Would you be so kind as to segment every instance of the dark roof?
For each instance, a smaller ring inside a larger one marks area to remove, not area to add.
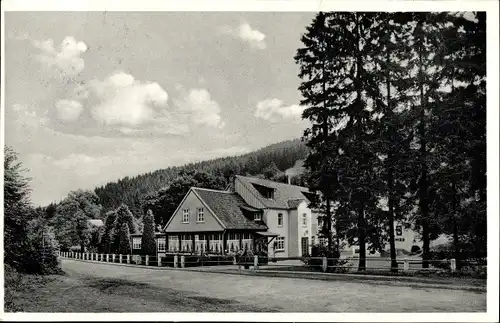
[[[295,185],[291,185],[264,179],[263,179],[238,175],[235,177],[240,180],[246,188],[264,204],[266,208],[274,208],[287,209],[296,208],[300,204],[299,200],[309,202],[306,196],[301,192],[310,192],[308,188]],[[263,186],[274,189],[274,198],[270,199],[262,196],[256,188],[252,184]],[[289,201],[295,201],[290,204]]]
[[[248,208],[249,207],[241,197],[237,193],[192,187],[192,189],[215,214],[216,216],[223,224],[228,229],[244,229],[267,230],[267,227],[261,222],[256,222],[251,219],[249,219],[243,214],[242,207]]]

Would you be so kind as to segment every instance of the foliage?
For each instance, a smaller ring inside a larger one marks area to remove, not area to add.
[[[27,243],[29,247],[29,251],[23,260],[24,264],[24,269],[26,273],[49,274],[62,273],[58,259],[59,246],[55,236],[53,228],[47,225],[47,221],[41,217],[30,221],[27,227]]]
[[[59,272],[59,268],[57,260],[58,245],[54,238],[52,230],[47,224],[40,211],[33,208],[30,203],[30,197],[29,180],[22,175],[23,170],[22,163],[18,161],[17,155],[10,147],[5,147],[4,156],[4,260],[5,266],[11,266],[13,270],[26,273],[36,273],[40,274],[55,273]]]
[[[463,244],[473,247],[475,256],[485,253],[486,230],[485,85],[485,17],[483,13],[475,13],[475,20],[466,19],[461,13],[318,13],[301,39],[304,47],[298,49],[295,59],[300,68],[302,103],[306,108],[302,116],[313,124],[303,134],[310,152],[305,162],[308,186],[314,191],[321,193],[311,205],[321,213],[325,224],[322,233],[328,237],[330,245],[334,245],[332,237],[360,245],[360,258],[364,258],[365,249],[381,251],[389,241],[392,259],[395,264],[394,221],[400,221],[420,232],[423,242],[423,267],[428,267],[430,241],[442,233],[453,235],[455,255],[457,259]],[[359,269],[364,269],[364,263],[360,261]]]
[[[30,191],[29,188],[29,180],[22,175],[23,169],[16,153],[9,147],[5,147],[4,154],[4,249],[4,262],[10,265],[17,270],[22,270],[23,265],[22,261],[27,249],[26,241],[27,239],[26,227],[27,223],[31,217],[31,212],[29,198]]]
[[[80,251],[83,252],[90,241],[92,233],[88,220],[93,219],[98,219],[100,216],[101,208],[97,195],[91,191],[77,190],[69,193],[67,197],[57,206],[56,213],[50,221],[50,224],[55,228],[56,237],[60,244],[62,250],[66,250],[75,245],[80,245]]]
[[[327,268],[327,272],[343,272],[344,270],[343,266],[348,263],[346,260],[340,259],[340,254],[337,250],[337,248],[328,248],[327,246],[316,244],[311,247],[311,255],[303,258],[302,260],[306,265],[312,269],[322,271],[322,266],[323,262],[322,257],[327,257],[327,266],[332,268]]]
[[[107,254],[111,253],[112,239],[114,235],[114,227],[116,216],[116,210],[112,210],[114,211],[110,211],[105,214],[104,227],[102,235],[100,239],[100,244],[99,248],[101,253],[105,253]]]
[[[142,233],[141,248],[141,253],[145,255],[156,255],[156,246],[155,233],[154,216],[151,210],[148,210],[144,218],[144,228]]]
[[[115,211],[116,216],[115,216],[113,224],[113,228],[111,231],[111,254],[119,250],[121,244],[121,240],[123,228],[124,223],[128,228],[128,233],[137,233],[137,226],[136,221],[133,215],[129,209],[127,205],[123,204]]]
[[[117,251],[118,254],[126,255],[127,254],[131,254],[132,252],[130,242],[130,236],[129,227],[126,223],[122,223],[120,227],[118,238],[119,240],[119,245]]]

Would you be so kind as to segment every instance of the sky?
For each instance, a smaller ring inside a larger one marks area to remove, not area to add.
[[[242,154],[276,142],[300,137],[307,125],[300,117],[303,109],[300,103],[298,68],[293,58],[301,44],[300,39],[315,13],[220,12],[5,12],[5,143],[14,149],[31,177],[32,201],[36,206],[63,199],[73,189],[91,189],[126,176],[133,176],[165,167],[224,156]]]

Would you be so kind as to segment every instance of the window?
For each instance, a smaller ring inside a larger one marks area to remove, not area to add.
[[[281,226],[279,227],[283,226],[283,215],[284,214],[280,213],[279,212],[277,220],[278,222],[278,226]]]
[[[142,238],[138,237],[134,237],[132,240],[133,249],[141,249],[141,242]]]
[[[259,212],[255,213],[254,214],[254,221],[261,221],[262,219],[261,213]]]
[[[285,247],[285,237],[278,237],[276,238],[275,251],[284,251]]]
[[[397,227],[396,225],[396,236],[402,236],[402,226],[398,225]]]
[[[160,252],[165,252],[166,250],[166,238],[164,237],[162,237],[157,239],[157,251]]]
[[[307,225],[307,213],[303,213],[302,216],[302,223],[303,227],[306,227]]]
[[[189,223],[189,209],[185,209],[184,208],[183,213],[182,223]]]
[[[197,218],[197,222],[205,222],[204,217],[204,210],[203,208],[199,208],[198,211]]]
[[[257,191],[264,197],[269,199],[273,199],[274,197],[274,188],[269,187],[256,184],[252,183],[252,184]]]

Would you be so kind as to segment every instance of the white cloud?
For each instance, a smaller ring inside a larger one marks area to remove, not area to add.
[[[158,83],[150,82],[142,82],[135,80],[132,75],[123,72],[119,72],[110,76],[103,81],[95,80],[89,83],[88,89],[93,93],[98,103],[93,106],[91,112],[93,117],[98,121],[107,125],[124,125],[130,127],[135,127],[148,122],[152,122],[158,115],[160,111],[166,106],[168,98],[168,94]]]
[[[79,74],[84,68],[84,59],[80,56],[87,51],[87,45],[82,41],[77,41],[73,36],[66,36],[56,50],[54,46],[54,42],[51,38],[45,41],[34,41],[33,45],[41,51],[41,54],[36,55],[37,60],[39,61],[48,68],[57,72],[64,77],[73,77]]]
[[[257,103],[256,109],[254,115],[255,117],[259,118],[273,122],[277,122],[283,120],[291,120],[300,121],[303,112],[305,107],[298,105],[285,105],[283,101],[278,99],[267,99]]]
[[[69,122],[77,120],[83,111],[83,106],[80,102],[72,100],[58,100],[55,105],[57,113],[58,118],[63,121]]]
[[[253,48],[264,50],[267,46],[265,41],[266,35],[260,31],[256,29],[252,29],[252,27],[247,23],[242,23],[238,28],[234,28],[227,26],[220,28],[222,32],[233,36],[249,44]]]
[[[22,41],[30,39],[30,37],[28,33],[26,32],[19,33],[13,32],[9,32],[7,35],[8,38],[11,39]]]
[[[176,100],[176,103],[180,109],[180,113],[184,113],[189,116],[190,122],[200,125],[206,125],[217,128],[222,128],[226,125],[222,120],[220,114],[221,109],[218,103],[211,98],[211,94],[205,89],[191,89],[184,97],[182,100]]]
[[[47,116],[49,110],[43,110],[37,109],[33,106],[29,106],[20,104],[13,104],[12,108],[14,123],[10,126],[14,126],[13,128],[18,130],[23,129],[23,131],[35,131],[41,127],[49,123],[50,120]]]

